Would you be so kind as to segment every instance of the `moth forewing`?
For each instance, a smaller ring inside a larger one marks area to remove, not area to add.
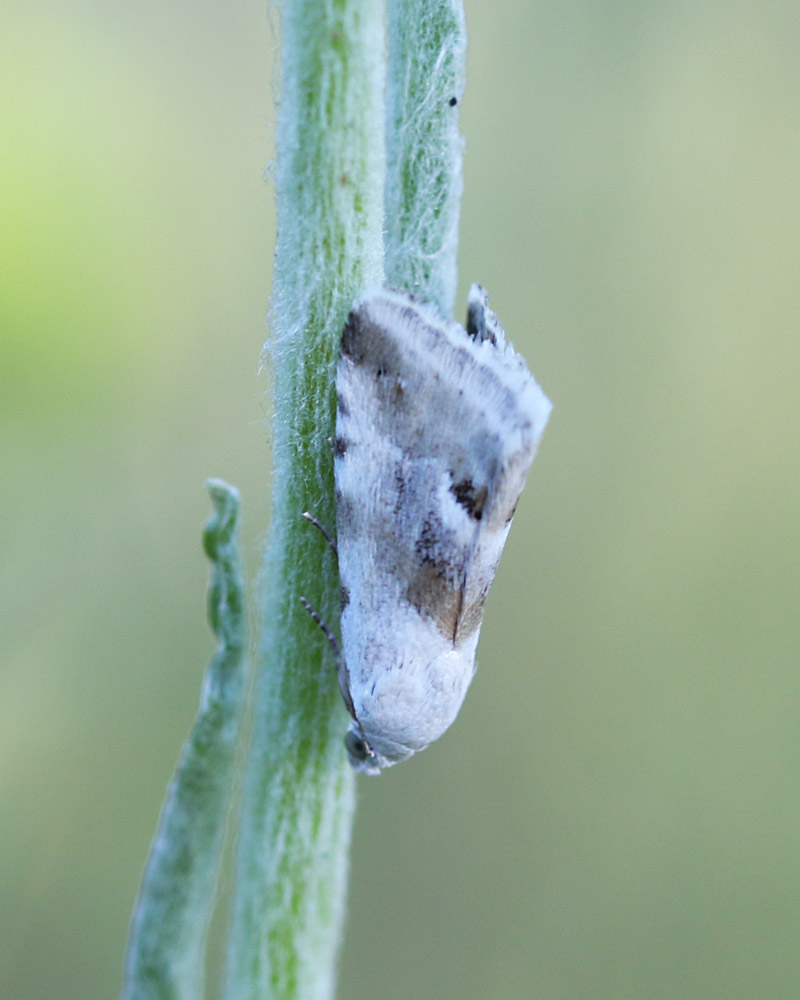
[[[339,565],[342,595],[340,683],[353,718],[346,742],[352,766],[371,774],[407,758],[440,737],[456,717],[470,682],[484,605],[521,491],[551,407],[520,356],[508,345],[483,289],[472,286],[467,330],[405,294],[381,289],[368,293],[350,314],[343,334],[337,374],[337,415],[334,457]]]

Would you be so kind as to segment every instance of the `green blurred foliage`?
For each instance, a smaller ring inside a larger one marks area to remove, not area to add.
[[[462,120],[467,143],[460,296],[478,279],[556,406],[489,603],[475,684],[457,725],[430,752],[361,786],[340,996],[471,998],[795,998],[800,988],[800,695],[798,691],[800,559],[798,391],[800,291],[800,13],[795,3],[480,3],[467,3],[470,53]],[[216,474],[241,486],[251,576],[267,521],[269,444],[265,379],[257,379],[273,239],[272,189],[260,176],[271,155],[273,34],[263,5],[50,3],[12,9],[0,42],[0,336],[0,437],[3,457],[0,718],[0,996],[23,1000],[115,996],[132,902],[166,783],[193,715],[212,641],[204,623],[206,573],[199,536],[209,510],[201,483]]]

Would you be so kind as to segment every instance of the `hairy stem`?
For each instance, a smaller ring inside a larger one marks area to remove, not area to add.
[[[388,0],[387,15],[388,26],[386,224],[386,277],[388,286],[411,292],[424,301],[436,303],[445,316],[452,312],[456,287],[456,261],[460,199],[463,186],[461,168],[463,143],[458,130],[458,108],[463,94],[466,38],[462,0]]]
[[[261,603],[264,627],[257,681],[254,735],[246,770],[226,986],[226,1000],[325,1000],[333,995],[335,958],[344,914],[347,860],[354,799],[354,779],[345,759],[342,740],[347,720],[328,643],[299,601],[302,595],[335,631],[338,619],[338,572],[334,553],[321,535],[301,515],[307,509],[330,529],[335,523],[332,447],[335,407],[334,375],[340,337],[348,309],[362,288],[382,281],[383,81],[383,32],[380,5],[373,0],[288,0],[282,7],[281,93],[276,142],[278,229],[269,350],[272,360],[274,400],[274,482],[272,521],[266,553]]]

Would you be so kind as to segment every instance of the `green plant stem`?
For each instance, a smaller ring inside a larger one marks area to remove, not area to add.
[[[387,0],[388,69],[387,82],[387,165],[385,199],[386,223],[386,279],[389,286],[411,292],[424,301],[436,303],[444,315],[451,315],[456,291],[458,220],[463,185],[461,167],[463,143],[458,130],[458,113],[464,87],[466,35],[462,0]]]
[[[382,281],[383,81],[383,33],[381,5],[372,0],[288,0],[282,7],[281,92],[276,142],[278,230],[269,349],[272,359],[274,403],[274,479],[272,521],[266,553],[261,603],[264,633],[260,649],[253,742],[246,767],[225,995],[228,1000],[325,1000],[333,995],[335,961],[344,913],[347,861],[354,800],[354,780],[342,749],[347,717],[338,688],[335,665],[326,639],[299,603],[302,594],[335,631],[338,620],[338,571],[334,554],[320,534],[300,514],[308,509],[330,529],[335,523],[332,447],[335,409],[334,374],[342,328],[350,305],[363,288]]]
[[[242,577],[237,548],[239,497],[236,490],[217,479],[207,483],[215,511],[204,532],[205,551],[214,566],[208,606],[210,623],[220,643],[205,676],[200,708],[169,788],[136,902],[126,956],[123,1000],[202,1000],[206,936],[214,901],[214,889],[224,840],[225,816],[230,796],[244,695],[245,614]]]

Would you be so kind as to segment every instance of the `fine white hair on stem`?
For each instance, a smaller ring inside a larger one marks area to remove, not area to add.
[[[321,524],[335,526],[332,437],[335,409],[334,372],[346,314],[363,287],[383,281],[384,67],[382,9],[374,0],[292,0],[281,5],[281,63],[276,165],[277,238],[268,349],[274,410],[272,516],[259,598],[263,628],[256,671],[253,735],[246,764],[224,994],[226,1000],[330,1000],[334,992],[336,958],[344,914],[348,852],[354,804],[354,779],[346,762],[342,738],[345,713],[330,649],[317,641],[299,596],[304,596],[334,630],[338,625],[338,571],[332,547],[297,515],[311,505]]]
[[[462,0],[388,0],[387,165],[385,196],[386,232],[386,274],[388,286],[412,293],[421,300],[436,304],[444,316],[452,313],[456,289],[456,260],[462,177],[463,141],[458,130],[458,112],[464,89],[466,37]]]

